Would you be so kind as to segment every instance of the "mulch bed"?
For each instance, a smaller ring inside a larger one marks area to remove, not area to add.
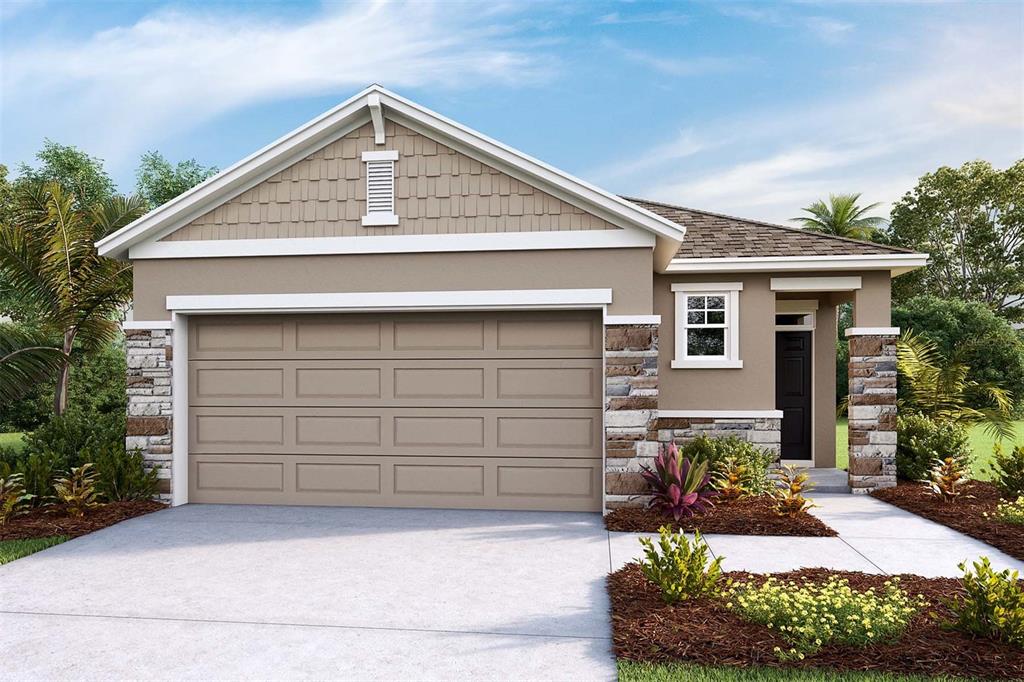
[[[786,651],[791,645],[774,631],[748,621],[726,609],[721,601],[704,598],[669,606],[662,601],[659,590],[645,579],[635,562],[608,576],[608,589],[611,598],[614,652],[618,658],[656,663],[677,661],[701,665],[788,668],[807,668],[998,679],[1024,679],[1024,650],[998,641],[973,637],[944,628],[940,623],[951,616],[942,603],[958,593],[961,585],[956,579],[931,579],[910,575],[900,576],[901,588],[911,594],[920,594],[932,605],[917,614],[902,638],[895,642],[862,647],[827,645],[802,661],[780,661],[773,652],[776,645]],[[824,582],[831,574],[848,579],[854,589],[881,588],[887,576],[804,568],[794,572],[775,574],[781,581],[806,577]],[[726,577],[747,578],[746,573],[729,573]]]
[[[817,518],[807,513],[802,513],[795,517],[783,517],[776,514],[768,496],[742,498],[728,503],[717,502],[714,508],[702,515],[682,519],[678,522],[655,511],[632,507],[615,509],[604,517],[606,528],[611,531],[632,532],[657,532],[661,526],[667,525],[676,530],[692,531],[697,530],[705,534],[724,534],[778,536],[802,536],[819,537],[836,536],[836,532]]]
[[[964,491],[956,501],[949,503],[943,502],[939,496],[930,493],[923,483],[901,482],[896,487],[881,489],[871,493],[874,497],[980,540],[1020,560],[1024,560],[1024,526],[998,521],[993,515],[1001,499],[999,490],[993,483],[982,481],[971,481],[963,485]],[[990,518],[983,516],[987,512]]]
[[[83,517],[75,518],[68,515],[63,507],[57,505],[34,509],[26,514],[15,517],[0,527],[0,540],[28,539],[62,535],[70,537],[77,537],[115,524],[121,521],[146,514],[167,507],[162,503],[151,500],[134,500],[136,501],[113,502],[87,511]]]

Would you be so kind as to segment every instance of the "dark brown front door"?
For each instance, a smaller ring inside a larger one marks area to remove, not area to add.
[[[781,434],[781,458],[789,460],[811,460],[811,411],[812,413],[811,331],[784,331],[776,333],[776,409],[783,411]]]

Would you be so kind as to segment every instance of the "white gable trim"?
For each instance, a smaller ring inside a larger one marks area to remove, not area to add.
[[[97,243],[101,255],[123,258],[129,248],[143,241],[158,240],[200,216],[371,120],[371,95],[375,96],[393,119],[419,132],[427,131],[431,137],[460,151],[622,227],[631,226],[646,230],[672,243],[681,242],[685,234],[685,228],[625,200],[499,143],[483,135],[374,85],[310,122],[295,130]]]
[[[655,236],[639,230],[617,230],[526,232],[448,234],[432,235],[391,235],[348,237],[291,238],[178,241],[145,241],[128,249],[129,259],[164,259],[221,257],[393,253],[426,253],[480,251],[560,250],[575,249],[653,247]]]

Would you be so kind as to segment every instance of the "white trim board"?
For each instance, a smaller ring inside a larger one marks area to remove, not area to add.
[[[782,418],[784,413],[780,410],[771,409],[769,410],[658,410],[658,417],[675,418],[728,418],[737,419],[760,418]]]
[[[174,295],[166,297],[167,309],[180,313],[197,313],[201,314],[224,313],[414,311],[507,310],[602,308],[612,302],[612,289],[538,289],[532,290],[448,291],[274,294],[206,295]]]
[[[189,462],[188,458],[189,442],[189,428],[188,347],[188,315],[172,314],[173,333],[171,338],[172,348],[172,446],[171,497],[172,507],[188,503]]]
[[[173,329],[174,325],[173,321],[133,321],[124,321],[122,324],[122,329],[127,331],[134,330],[160,330]]]
[[[837,276],[835,277],[773,277],[770,281],[770,287],[771,291],[795,292],[802,292],[813,291],[817,292],[852,291],[862,288],[862,278],[858,276]]]
[[[144,241],[157,240],[220,204],[245,191],[279,171],[371,120],[371,112],[378,101],[388,117],[419,132],[427,131],[431,137],[536,187],[561,198],[571,197],[571,203],[620,226],[628,225],[642,229],[678,245],[686,235],[684,227],[500,143],[401,97],[377,85],[373,85],[318,117],[98,242],[100,255],[123,258],[129,248]]]
[[[739,257],[721,258],[673,258],[667,267],[666,272],[706,273],[717,272],[771,272],[819,270],[890,270],[894,276],[928,265],[928,254],[912,254],[881,254],[869,256],[854,255],[812,256]]]
[[[660,325],[662,320],[661,315],[604,315],[604,326],[619,325]]]
[[[553,250],[575,249],[653,247],[655,242],[653,235],[635,230],[600,230],[458,234],[296,238],[177,241],[146,241],[129,249],[129,259],[163,259],[220,257],[392,253],[424,253],[480,251]]]
[[[899,336],[900,332],[900,328],[896,327],[852,327],[845,330],[845,337],[860,336]]]

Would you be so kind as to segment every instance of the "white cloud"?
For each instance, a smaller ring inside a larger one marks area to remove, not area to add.
[[[69,139],[89,139],[89,150],[116,162],[166,134],[189,129],[223,113],[258,103],[297,97],[348,93],[376,81],[391,87],[458,88],[494,82],[505,84],[532,83],[549,77],[552,67],[541,52],[517,43],[504,27],[511,20],[502,7],[479,13],[468,6],[417,2],[395,4],[375,2],[356,5],[330,5],[307,20],[295,21],[260,13],[159,10],[130,25],[97,32],[76,42],[48,37],[4,47],[3,91],[6,102],[18,102],[18,107],[4,106],[8,130],[18,129],[17,121],[32,121],[32,129],[62,130]],[[71,112],[62,104],[74,102]]]
[[[594,23],[600,25],[617,25],[651,23],[666,24],[685,24],[690,22],[691,18],[688,14],[672,11],[667,11],[640,13],[633,13],[624,15],[616,11],[598,17]]]
[[[839,43],[856,28],[854,24],[828,17],[815,15],[807,15],[779,6],[751,6],[723,3],[715,6],[722,15],[741,19],[756,23],[788,29],[797,28],[805,31],[822,42],[829,43]]]
[[[626,47],[612,40],[604,39],[600,44],[606,50],[615,52],[627,60],[636,63],[646,66],[660,73],[677,77],[681,77],[723,72],[738,68],[745,60],[735,57],[725,57],[703,56],[688,58],[681,58],[665,57],[642,50]]]
[[[825,89],[791,108],[755,111],[704,125],[686,124],[690,140],[715,140],[685,156],[668,157],[663,150],[676,140],[656,143],[638,157],[653,160],[647,164],[634,163],[635,154],[623,166],[628,172],[613,173],[611,163],[590,174],[598,181],[614,182],[617,190],[690,206],[779,222],[798,214],[801,207],[830,193],[861,192],[865,203],[882,202],[881,214],[915,184],[918,177],[942,164],[956,165],[981,156],[1003,167],[1024,155],[1024,66],[1018,56],[1019,41],[1012,26],[970,25],[961,22],[948,26],[922,25],[922,36],[906,35],[902,50],[894,50],[887,63],[876,64],[867,85],[848,85],[839,97]]]
[[[12,19],[16,16],[30,10],[44,6],[46,0],[3,0],[0,3],[0,20],[8,21]]]

